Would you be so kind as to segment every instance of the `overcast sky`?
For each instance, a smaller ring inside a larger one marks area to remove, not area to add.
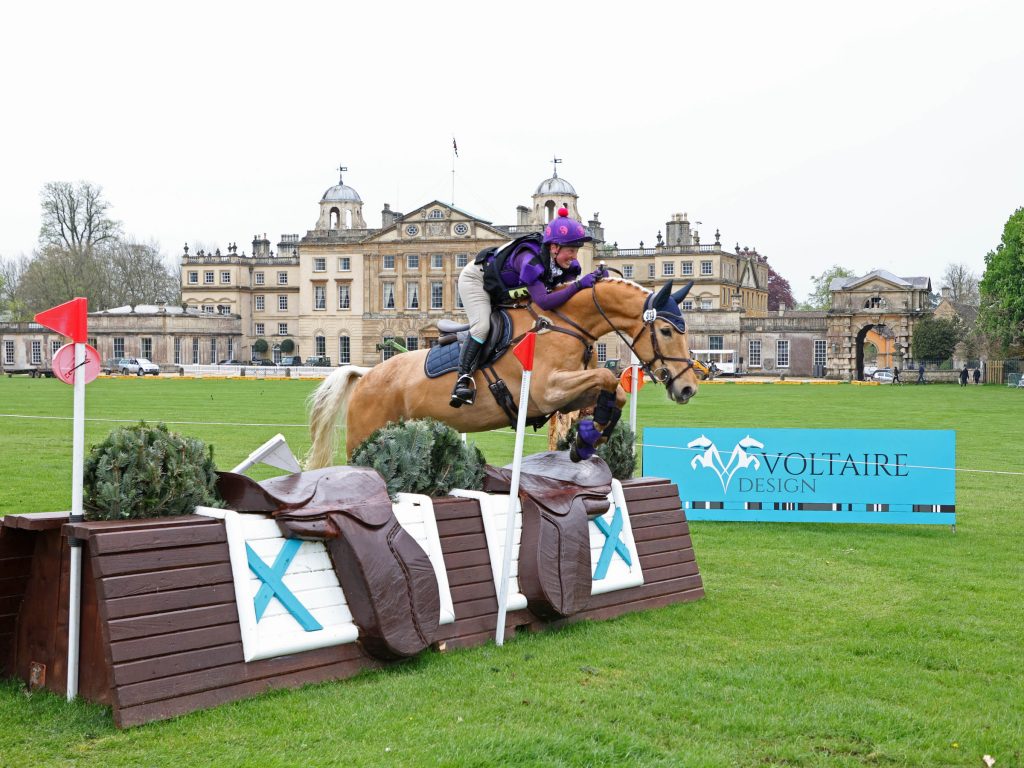
[[[673,212],[687,212],[707,244],[718,227],[724,245],[756,246],[804,299],[812,277],[831,264],[932,277],[936,289],[946,263],[966,263],[980,274],[1009,214],[1024,203],[1024,4],[1018,0],[955,2],[464,3],[262,2],[50,2],[9,5],[4,11],[0,189],[0,256],[32,252],[39,232],[39,190],[47,181],[85,179],[100,185],[129,234],[157,241],[168,258],[179,256],[183,242],[221,248],[234,241],[248,254],[253,234],[304,233],[316,223],[319,199],[346,164],[345,181],[360,192],[368,225],[378,227],[384,202],[406,213],[434,199],[452,202],[452,138],[458,141],[454,203],[485,220],[510,224],[560,156],[559,174],[575,186],[585,218],[598,211],[608,239],[624,247],[651,246]]]

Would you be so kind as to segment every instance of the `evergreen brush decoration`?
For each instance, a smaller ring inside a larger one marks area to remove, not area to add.
[[[480,490],[486,461],[476,445],[465,445],[456,431],[435,419],[420,419],[389,424],[375,431],[356,448],[349,463],[376,469],[385,480],[389,494],[393,497],[400,492],[415,493],[435,496],[447,494],[452,488]]]
[[[608,465],[614,478],[621,480],[632,478],[636,466],[635,441],[635,434],[627,424],[619,423],[608,440],[596,448],[596,455],[602,458]],[[578,429],[578,421],[574,421],[566,434],[565,438],[559,440],[557,450],[568,450],[575,439]]]
[[[152,427],[143,422],[138,425],[113,429],[104,442],[93,446],[84,463],[84,496],[85,518],[91,520],[119,520],[192,514],[196,506],[222,506],[215,490],[216,477],[212,445],[208,449],[202,441],[170,432],[163,423]]]

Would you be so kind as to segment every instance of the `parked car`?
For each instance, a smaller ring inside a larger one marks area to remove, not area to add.
[[[101,372],[105,374],[109,374],[120,371],[118,366],[120,359],[118,358],[112,358],[101,361]]]
[[[306,358],[305,365],[308,366],[331,367],[331,359],[327,356],[312,356]]]
[[[246,364],[238,360],[232,359],[226,359],[218,362],[217,365],[224,365],[239,366]]]
[[[891,383],[894,379],[894,375],[891,369],[886,368],[882,368],[877,370],[871,375],[873,379],[881,383]]]
[[[277,367],[278,364],[271,359],[258,359],[252,361],[250,365],[261,367],[259,366]]]
[[[293,367],[302,365],[302,358],[299,356],[283,356],[279,364],[281,366]]]
[[[159,375],[160,371],[159,367],[147,358],[140,358],[127,357],[118,359],[117,366],[117,370],[124,375],[135,374],[141,377],[148,374]]]
[[[878,369],[877,365],[864,365],[864,374],[866,378],[871,378]]]

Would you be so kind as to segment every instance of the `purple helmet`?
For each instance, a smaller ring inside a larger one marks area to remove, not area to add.
[[[569,217],[567,208],[563,207],[558,209],[558,216],[547,224],[544,229],[542,242],[546,244],[551,243],[571,247],[578,247],[592,240],[592,237],[588,236],[585,227],[579,222]]]

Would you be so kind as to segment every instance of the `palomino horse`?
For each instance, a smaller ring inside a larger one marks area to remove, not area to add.
[[[591,347],[598,337],[613,331],[631,348],[650,376],[664,384],[669,398],[682,405],[698,392],[696,370],[707,372],[700,362],[692,359],[679,304],[693,283],[673,294],[670,280],[656,295],[633,282],[615,278],[607,278],[578,293],[556,311],[539,316],[532,306],[510,310],[515,338],[531,330],[538,330],[528,412],[530,418],[597,405],[593,426],[599,431],[609,430],[596,443],[608,438],[627,398],[612,370],[591,367]],[[399,354],[372,368],[342,366],[332,373],[310,396],[310,427],[312,443],[306,462],[308,470],[334,463],[336,420],[347,413],[346,450],[348,457],[376,428],[404,419],[435,418],[462,432],[487,431],[509,425],[509,418],[491,395],[479,370],[475,377],[478,391],[475,403],[455,410],[448,403],[456,372],[430,380],[423,372],[427,349]],[[493,367],[516,397],[520,391],[522,368],[515,355],[505,354]],[[598,436],[594,429],[589,429],[591,448]]]

